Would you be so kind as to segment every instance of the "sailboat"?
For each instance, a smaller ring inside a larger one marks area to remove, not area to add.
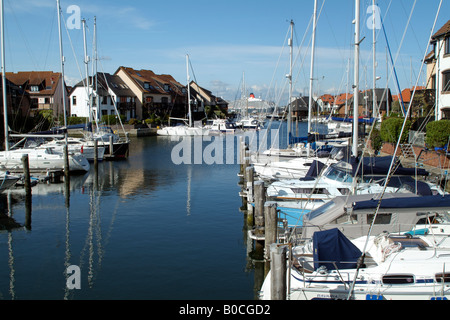
[[[304,137],[294,137],[291,132],[292,96],[292,88],[293,34],[294,22],[290,21],[290,31],[291,35],[289,40],[290,54],[290,72],[288,76],[290,86],[287,123],[287,143],[288,147],[284,149],[277,148],[273,148],[251,155],[256,172],[266,178],[299,178],[305,175],[314,160],[331,163],[337,162],[333,160],[326,160],[324,154],[329,155],[334,146],[344,146],[348,144],[348,140],[338,135],[320,135],[311,133],[312,94],[314,63],[315,40],[317,13],[317,2],[315,2],[314,8],[311,59],[311,67],[308,127],[308,136]]]
[[[289,267],[288,294],[290,299],[353,299],[376,300],[406,299],[447,300],[450,295],[448,284],[449,274],[445,267],[450,261],[450,257],[447,253],[450,248],[450,197],[446,195],[436,195],[388,198],[385,194],[389,180],[392,176],[394,162],[392,160],[383,189],[380,194],[364,201],[349,198],[344,204],[345,214],[340,216],[338,212],[333,212],[338,202],[334,200],[307,215],[303,221],[311,222],[308,226],[318,227],[321,231],[315,230],[312,237],[304,243],[293,248]],[[343,232],[349,232],[349,224],[358,224],[367,234],[349,240]],[[262,298],[271,299],[272,275],[270,271],[262,287]],[[356,45],[359,37],[359,19],[360,1],[356,1]],[[411,221],[415,220],[415,224],[399,224],[402,215],[408,215]],[[389,224],[390,231],[379,233],[379,224]],[[358,215],[365,213],[366,222],[361,223],[356,220]],[[334,229],[320,228],[325,223],[330,227],[332,220],[336,221]],[[320,221],[321,214],[324,219]]]
[[[447,300],[450,296],[450,287],[447,285],[450,273],[448,267],[450,256],[447,254],[450,248],[450,227],[447,216],[446,223],[436,225],[429,223],[422,226],[427,230],[427,234],[413,235],[409,233],[391,233],[385,232],[369,238],[361,237],[354,240],[349,240],[336,228],[315,233],[313,238],[304,246],[297,248],[295,266],[290,268],[289,279],[289,299],[296,300],[332,299],[373,300]],[[264,282],[260,292],[262,300],[271,299],[270,285],[272,276],[270,271]]]
[[[95,146],[94,141],[88,139],[75,137],[68,137],[67,142],[63,139],[56,139],[47,142],[42,145],[46,147],[57,151],[58,152],[63,152],[63,148],[67,145],[69,153],[79,153],[83,155],[90,162],[94,161],[96,157],[95,152],[97,152],[97,160],[101,162],[104,158],[106,147],[101,145],[99,147],[97,144],[97,151]]]
[[[99,125],[100,121],[99,117],[100,115],[99,109],[95,114],[95,126],[92,125],[92,114],[93,110],[90,109],[89,116],[90,121],[88,125],[88,132],[85,136],[85,139],[90,141],[91,146],[96,139],[99,147],[104,149],[104,158],[111,159],[126,159],[129,154],[129,147],[130,141],[127,135],[123,139],[120,135],[113,131],[111,127],[103,125]],[[86,21],[82,20],[83,24],[84,44],[86,79],[86,86],[90,100],[89,107],[92,107],[92,100],[93,96],[90,91],[90,80],[88,69],[89,58],[87,54],[86,35]],[[95,90],[98,90],[97,67],[97,63],[98,59],[97,54],[97,28],[96,17],[94,17],[94,32],[95,76],[92,77],[93,86],[95,80]],[[105,90],[109,93],[109,85],[105,76],[106,87]],[[115,111],[118,116],[119,121],[121,121],[116,107]],[[99,102],[97,101],[96,105],[99,106]]]
[[[188,113],[188,119],[181,119],[171,118],[177,120],[182,120],[185,124],[174,126],[169,126],[163,127],[157,130],[157,135],[166,136],[201,136],[209,134],[209,128],[205,127],[201,125],[195,126],[193,122],[192,115],[191,103],[190,86],[189,61],[189,55],[186,55],[187,82],[187,91]]]
[[[1,41],[2,53],[2,66],[3,100],[4,121],[5,141],[5,150],[0,152],[0,170],[14,172],[23,172],[22,158],[24,154],[28,156],[30,172],[46,172],[50,170],[63,170],[66,166],[66,161],[64,153],[55,151],[51,149],[43,147],[18,149],[10,150],[9,141],[9,133],[7,107],[6,77],[5,72],[5,61],[4,36],[4,21],[3,0],[1,4],[2,10],[1,18],[2,20],[2,37]],[[85,157],[81,154],[69,154],[68,157],[69,172],[87,172],[90,167],[89,163]]]

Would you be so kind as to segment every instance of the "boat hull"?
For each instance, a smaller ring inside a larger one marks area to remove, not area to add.
[[[4,151],[0,152],[0,169],[2,170],[14,172],[23,172],[22,158],[24,154],[28,156],[28,163],[30,172],[42,172],[64,170],[64,155],[49,148],[36,150],[34,149],[20,149],[9,151]],[[81,154],[71,154],[69,157],[69,172],[85,172],[89,171],[90,167],[89,163],[85,157]]]

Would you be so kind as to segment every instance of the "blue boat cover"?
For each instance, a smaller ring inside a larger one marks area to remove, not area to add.
[[[304,181],[309,180],[313,180],[319,176],[325,166],[325,164],[317,160],[314,160],[311,164],[311,165],[306,174],[305,177],[298,179]]]
[[[329,270],[356,268],[358,260],[363,253],[347,238],[337,228],[328,230],[315,232],[313,236],[313,247],[314,267],[316,271],[320,266],[325,266]]]
[[[429,208],[430,210],[433,208],[450,207],[450,195],[431,195],[429,196],[418,196],[395,198],[386,198],[381,200],[380,208]],[[354,203],[353,208],[354,210],[363,209],[370,209],[374,208],[378,205],[379,199],[372,199],[370,200],[360,201]]]
[[[358,171],[358,165],[359,159],[352,157],[350,163],[353,168],[353,176],[358,175],[375,175],[379,174],[382,175],[386,175],[389,171],[393,156],[384,156],[382,157],[363,157],[361,165]],[[400,163],[394,173],[396,175],[408,175],[413,176],[416,174],[420,176],[426,176],[430,174],[423,168],[405,168]]]

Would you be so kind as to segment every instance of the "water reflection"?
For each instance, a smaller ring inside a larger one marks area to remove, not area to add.
[[[5,299],[242,299],[252,298],[246,287],[253,287],[253,280],[246,276],[245,259],[242,254],[242,218],[236,210],[238,206],[237,165],[176,165],[171,160],[171,151],[177,141],[152,137],[135,139],[130,146],[130,157],[125,161],[99,163],[97,171],[93,165],[87,175],[71,176],[68,186],[63,182],[33,186],[30,228],[25,228],[26,216],[23,190],[15,190],[0,197],[11,201],[0,201],[4,212],[17,224],[0,235],[0,298]],[[81,268],[81,290],[70,289],[65,285],[71,275],[66,269],[73,264]],[[180,262],[188,271],[180,273]]]

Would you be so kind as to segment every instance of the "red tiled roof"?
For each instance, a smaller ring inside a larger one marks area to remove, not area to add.
[[[57,73],[50,71],[25,71],[21,72],[14,73],[10,72],[6,72],[6,78],[10,81],[18,86],[21,86],[23,90],[30,92],[30,86],[39,86],[40,88],[39,92],[33,92],[33,95],[54,95],[57,85],[60,79],[61,73]]]
[[[346,101],[347,100],[351,99],[353,96],[353,94],[348,93],[344,93],[337,96],[334,103],[337,105],[344,105]]]
[[[144,92],[151,93],[168,94],[164,89],[165,84],[169,85],[175,92],[179,91],[179,88],[184,86],[179,83],[170,75],[165,74],[161,75],[158,75],[153,72],[154,71],[141,69],[142,70],[135,70],[129,67],[119,67],[122,69],[132,77],[141,87]],[[144,89],[144,83],[149,83],[151,87],[150,89]]]
[[[414,86],[413,88],[409,88],[402,90],[401,95],[403,102],[409,103],[411,101],[411,97],[414,90]],[[400,101],[400,95],[392,95],[393,101]],[[426,89],[426,88],[422,86],[418,86],[417,85],[416,90],[422,90]]]
[[[433,40],[437,40],[439,38],[446,35],[450,34],[450,20],[440,28],[432,37]]]

